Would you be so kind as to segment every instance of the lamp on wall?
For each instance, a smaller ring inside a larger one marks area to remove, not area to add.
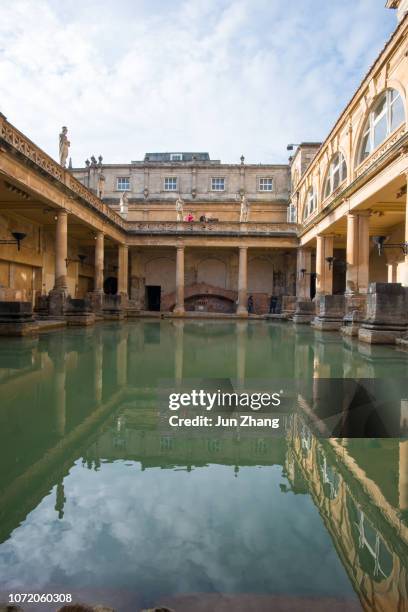
[[[307,272],[307,269],[305,268],[301,268],[299,272],[300,272],[300,278],[303,279],[304,279],[306,275],[308,275],[312,276],[314,274],[311,272]]]
[[[20,252],[21,242],[26,236],[26,234],[21,232],[11,232],[12,237],[13,236],[14,240],[0,239],[0,244],[17,245],[18,252],[19,250]]]
[[[389,243],[385,244],[388,238],[389,237],[380,235],[372,238],[373,242],[377,247],[379,256],[383,255],[382,254],[384,248],[401,248],[404,254],[404,255],[408,255],[408,242],[394,243]]]
[[[347,262],[343,260],[341,260],[333,256],[329,256],[325,258],[325,260],[329,265],[329,270],[331,270],[333,268],[334,264],[342,266],[343,268],[347,267]]]

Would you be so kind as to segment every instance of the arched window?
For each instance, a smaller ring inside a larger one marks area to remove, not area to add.
[[[340,184],[346,179],[347,175],[347,168],[345,160],[343,155],[340,151],[334,155],[329,166],[328,172],[326,178],[324,189],[324,198],[326,198],[337,189]]]
[[[304,220],[312,214],[312,213],[316,208],[317,204],[317,200],[315,190],[311,187],[310,187],[306,195],[304,207],[303,212],[303,220]]]
[[[376,101],[368,117],[363,130],[357,163],[360,163],[374,151],[394,130],[402,124],[405,119],[405,115],[403,102],[399,92],[393,89],[388,89]]]

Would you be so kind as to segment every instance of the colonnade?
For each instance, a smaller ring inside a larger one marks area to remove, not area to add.
[[[59,210],[56,215],[55,263],[55,279],[53,291],[68,294],[67,270],[68,262],[68,212],[65,210]],[[94,264],[94,293],[99,294],[103,294],[104,276],[104,253],[105,239],[103,231],[97,231],[95,237]],[[128,246],[124,243],[118,243],[118,295],[128,296]]]
[[[57,212],[56,221],[55,272],[55,282],[53,291],[68,293],[67,271],[68,253],[68,213],[64,210]],[[249,312],[247,306],[248,288],[248,246],[239,246],[238,292],[237,309],[237,314],[244,316]],[[185,265],[185,246],[178,244],[176,248],[176,301],[174,309],[174,314],[184,315]],[[95,235],[94,266],[94,293],[99,295],[103,294],[104,274],[104,248],[105,240],[103,231],[98,231]],[[118,285],[117,294],[128,297],[129,253],[128,244],[118,242]]]
[[[369,250],[370,246],[369,229],[369,211],[356,211],[347,214],[346,258],[344,264],[346,268],[346,294],[353,295],[367,293],[369,281]],[[331,295],[333,291],[334,249],[334,234],[317,234],[316,239],[316,296]],[[312,249],[308,247],[300,247],[298,251],[297,266],[297,298],[306,299],[310,297],[310,279],[312,267],[311,260]],[[393,264],[388,272],[389,282],[396,282],[396,264]]]

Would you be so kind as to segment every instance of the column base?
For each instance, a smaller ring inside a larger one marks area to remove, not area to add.
[[[293,324],[310,324],[313,320],[315,316],[315,305],[312,301],[308,300],[297,300],[296,304],[296,308],[293,317]]]
[[[238,306],[236,310],[236,315],[241,318],[248,318],[248,311],[245,307],[241,306]]]
[[[181,306],[177,306],[173,309],[172,314],[175,316],[179,316],[181,317],[185,315],[185,308]]]

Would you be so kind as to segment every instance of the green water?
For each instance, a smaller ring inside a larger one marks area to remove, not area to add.
[[[359,346],[356,342],[345,342],[336,334],[317,334],[309,328],[255,321],[250,323],[145,321],[123,324],[103,324],[90,330],[72,329],[44,334],[37,339],[3,339],[0,343],[0,601],[7,601],[9,592],[72,593],[75,600],[106,603],[126,612],[165,603],[177,611],[216,610],[226,601],[230,610],[307,609],[364,610],[407,610],[408,540],[407,442],[396,439],[371,439],[327,440],[318,438],[300,411],[288,411],[283,418],[284,426],[277,436],[258,429],[194,430],[173,431],[163,426],[156,391],[163,381],[176,388],[192,379],[223,379],[254,387],[258,379],[308,379],[312,377],[407,378],[408,354],[391,349]],[[55,610],[58,605],[24,605],[24,610]]]

